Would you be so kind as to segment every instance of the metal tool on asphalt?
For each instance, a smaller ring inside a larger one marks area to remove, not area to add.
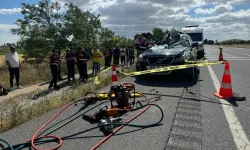
[[[113,118],[101,119],[98,125],[100,128],[102,130],[106,133],[112,133],[114,128],[117,127],[113,124],[116,123],[118,123],[122,121],[122,117],[115,117],[117,118]]]
[[[224,99],[229,99],[233,98],[233,93],[231,79],[230,71],[230,67],[229,62],[226,62],[224,72],[222,79],[222,82],[221,87],[219,92],[214,94],[216,96],[219,98]]]

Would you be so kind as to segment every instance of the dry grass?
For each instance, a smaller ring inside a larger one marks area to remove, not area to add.
[[[222,45],[228,47],[242,48],[246,48],[250,49],[250,44],[234,44],[230,45]]]
[[[5,66],[6,62],[5,64],[5,55],[0,55],[0,66]],[[23,54],[19,54],[20,59],[21,63],[24,59],[23,58]]]
[[[25,86],[23,87],[27,86],[32,85],[51,80],[51,73],[49,64],[46,62],[42,63],[38,65],[25,62],[23,62],[22,65],[20,79],[20,85]],[[0,75],[1,73],[0,79],[0,83],[5,87],[9,87],[9,74],[8,69],[6,65],[2,66],[0,66]],[[64,60],[61,65],[61,72],[62,76],[65,76],[67,73],[66,63]],[[89,60],[88,65],[88,69],[92,69],[92,60]],[[75,71],[77,74],[78,70],[77,67],[75,65]],[[104,60],[101,64],[102,67],[104,63]]]

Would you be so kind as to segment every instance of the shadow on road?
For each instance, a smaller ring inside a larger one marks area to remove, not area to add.
[[[203,80],[199,80],[199,70],[196,70],[196,75],[194,79],[195,80],[192,80],[188,79],[187,75],[182,73],[174,72],[172,74],[168,75],[151,75],[139,76],[135,77],[136,79],[134,82],[137,84],[145,86],[160,87],[189,87],[194,85],[198,82],[202,81]]]

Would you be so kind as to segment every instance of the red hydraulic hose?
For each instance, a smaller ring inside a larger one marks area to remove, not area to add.
[[[47,125],[51,122],[60,114],[71,105],[74,103],[75,103],[82,100],[83,99],[80,99],[73,101],[65,106],[57,113],[47,122],[40,128],[39,129],[33,136],[31,140],[31,144],[34,149],[37,150],[55,150],[59,148],[62,144],[62,139],[60,137],[56,136],[45,136],[37,137],[38,133],[43,129],[44,129],[46,125]],[[58,139],[59,143],[56,147],[49,149],[41,149],[35,146],[34,141],[38,139],[43,139],[46,138],[53,138]]]
[[[93,147],[92,146],[91,150],[95,150],[97,148],[106,141],[117,132],[125,126],[126,125],[123,125],[119,127],[115,129],[115,130],[102,140]],[[128,123],[132,121],[139,116],[145,112],[151,105],[146,106],[140,113],[139,113],[134,116],[125,122]],[[149,103],[151,103],[150,101]]]

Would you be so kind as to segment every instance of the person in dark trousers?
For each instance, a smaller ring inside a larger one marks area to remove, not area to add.
[[[113,56],[114,60],[113,65],[114,63],[117,67],[119,64],[120,51],[117,46],[113,49]]]
[[[58,77],[59,81],[63,80],[63,78],[61,76],[61,61],[62,63],[61,54],[61,49],[58,47],[57,46],[59,60],[58,69]]]
[[[7,53],[5,59],[8,66],[9,71],[10,75],[10,91],[14,90],[13,83],[14,75],[16,79],[16,84],[18,89],[20,89],[24,88],[19,85],[20,72],[21,64],[19,60],[19,56],[17,52],[15,51],[15,47],[13,46],[10,47],[10,52]]]
[[[110,54],[110,62],[109,63],[111,67],[112,61],[112,48],[110,47],[109,46],[108,50]]]
[[[131,67],[134,63],[134,49],[132,45],[129,50],[130,62]]]
[[[105,58],[105,69],[109,67],[110,65],[110,57],[111,53],[110,53],[109,49],[105,49],[107,50],[104,50],[103,54]]]
[[[88,79],[87,66],[87,62],[89,58],[89,56],[85,50],[81,47],[78,47],[78,51],[76,57],[77,63],[79,67],[78,69],[79,69],[80,78],[82,82],[86,82]]]
[[[129,45],[126,49],[126,65],[128,66],[130,58],[129,55],[129,51],[130,47]]]
[[[121,64],[124,65],[125,65],[126,51],[125,47],[122,47],[120,50],[120,56]]]
[[[4,88],[3,87],[0,83],[0,96],[7,95],[8,95],[8,91]]]
[[[66,57],[67,65],[68,77],[68,81],[70,81],[71,77],[74,81],[75,79],[75,65],[76,63],[75,58],[75,54],[73,50],[73,48],[72,47],[68,53],[67,51]]]
[[[60,89],[60,88],[57,84],[58,68],[59,61],[58,56],[58,51],[55,49],[52,50],[52,55],[50,57],[50,66],[52,75],[52,79],[50,83],[49,88],[50,90],[53,86],[54,88],[55,89]]]

